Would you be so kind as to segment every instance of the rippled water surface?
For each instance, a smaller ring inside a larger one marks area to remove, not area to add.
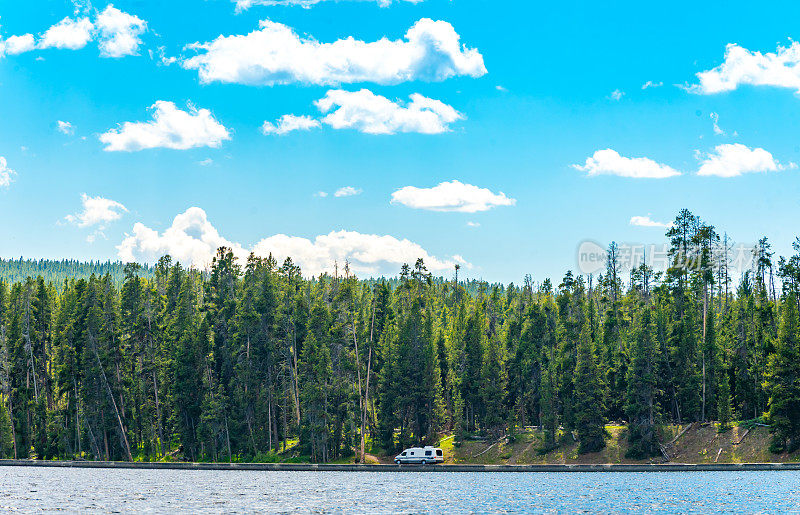
[[[135,512],[169,513],[206,511],[223,513],[254,512],[373,513],[540,513],[573,512],[748,513],[800,513],[800,472],[534,473],[292,472],[71,469],[12,467],[0,467],[0,511]]]

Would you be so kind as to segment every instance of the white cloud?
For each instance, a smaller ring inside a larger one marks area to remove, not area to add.
[[[211,158],[207,158],[203,160],[198,162],[199,165],[202,166],[206,167],[211,166],[214,162]]]
[[[108,224],[121,218],[123,213],[128,211],[124,205],[116,201],[98,196],[96,197],[91,197],[84,193],[81,198],[83,209],[80,213],[65,216],[66,221],[81,228],[96,226],[98,230],[103,230]]]
[[[41,36],[38,45],[40,49],[52,48],[76,50],[84,48],[93,37],[94,25],[89,18],[85,17],[74,19],[67,17],[51,27]]]
[[[4,40],[0,37],[0,57],[7,55],[16,55],[33,50],[35,47],[35,42],[32,34],[25,34],[18,36],[11,36]]]
[[[231,248],[235,255],[244,260],[251,250],[257,255],[265,257],[271,253],[280,263],[288,256],[302,268],[305,275],[314,275],[324,272],[332,272],[336,261],[341,266],[348,260],[352,271],[361,276],[389,274],[395,275],[403,263],[413,264],[417,258],[423,258],[429,270],[439,272],[450,270],[457,263],[471,267],[462,257],[439,258],[430,254],[417,243],[387,235],[365,234],[346,230],[335,231],[310,239],[282,234],[277,234],[261,240],[250,249],[224,238],[211,223],[203,209],[194,206],[176,217],[171,226],[162,233],[148,227],[141,223],[135,223],[132,234],[127,235],[117,248],[120,259],[124,261],[154,261],[164,254],[168,254],[185,264],[204,268],[209,266],[217,248],[223,246]]]
[[[575,169],[586,172],[588,176],[607,175],[614,175],[632,178],[647,178],[658,179],[676,176],[682,173],[668,166],[644,157],[636,158],[624,157],[612,149],[597,150],[592,157],[587,158],[584,165],[572,165]]]
[[[750,51],[736,44],[728,44],[725,51],[724,62],[715,68],[697,74],[700,83],[687,87],[690,92],[701,94],[715,94],[734,90],[741,85],[769,86],[793,89],[800,94],[800,43],[793,41],[789,47],[778,46],[775,53],[768,52],[763,54],[757,51]]]
[[[328,193],[324,191],[319,191],[315,193],[314,194],[313,196],[321,198],[324,198],[328,196]]]
[[[719,123],[719,115],[715,112],[713,112],[709,114],[711,118],[713,123],[713,129],[715,134],[720,135],[724,135],[725,133],[720,127],[718,121]]]
[[[147,30],[147,23],[138,17],[121,11],[109,4],[104,11],[97,18],[96,24],[100,34],[99,47],[102,57],[108,57],[117,58],[129,55],[137,55],[141,41],[140,36]]]
[[[298,130],[309,130],[320,127],[322,122],[336,129],[353,129],[370,134],[394,134],[398,132],[414,132],[426,134],[437,134],[449,131],[449,125],[455,121],[463,119],[463,115],[450,106],[438,100],[428,98],[416,93],[409,96],[411,101],[404,104],[373,93],[366,89],[354,92],[342,90],[329,90],[324,97],[313,104],[325,115],[319,121],[309,116],[284,115],[274,123],[265,121],[261,129],[264,134],[284,134]]]
[[[701,162],[698,174],[702,176],[735,177],[747,173],[778,171],[798,167],[793,163],[783,165],[773,158],[772,154],[762,148],[751,149],[744,145],[736,143],[737,144],[724,144],[716,146],[713,153],[697,155]]]
[[[34,45],[34,35],[14,36],[4,41],[0,40],[0,57],[4,53],[18,53],[36,48],[43,49],[51,48],[77,50],[83,48],[89,43],[96,40],[102,57],[117,58],[130,55],[137,55],[141,41],[140,37],[147,29],[147,22],[133,15],[124,12],[109,4],[103,11],[98,13],[87,4],[76,5],[74,18],[66,17],[42,33]]]
[[[330,43],[321,43],[310,37],[302,38],[286,25],[268,20],[260,21],[260,29],[245,35],[220,36],[211,42],[194,44],[187,47],[201,52],[196,56],[183,60],[182,67],[198,70],[200,80],[205,83],[218,82],[264,85],[299,83],[322,85],[337,85],[342,83],[371,82],[382,84],[395,84],[411,80],[441,81],[454,76],[464,75],[479,77],[487,73],[481,54],[460,44],[460,37],[448,22],[421,18],[408,30],[404,40],[389,40],[385,38],[374,42],[364,42],[350,37]]]
[[[148,50],[151,59],[158,60],[159,64],[163,66],[170,66],[178,61],[178,58],[173,56],[167,56],[165,46],[161,46],[154,50]]]
[[[464,118],[463,115],[450,106],[438,100],[428,98],[416,93],[411,95],[411,102],[404,105],[392,101],[382,96],[377,95],[366,89],[355,92],[340,90],[329,90],[325,97],[315,102],[320,111],[328,114],[321,120],[335,129],[352,129],[371,134],[393,134],[399,132],[416,132],[426,134],[438,134],[449,130],[449,124]]]
[[[610,93],[609,98],[616,101],[622,100],[621,99],[625,94],[626,93],[618,89],[615,90]]]
[[[8,167],[6,159],[0,155],[0,187],[8,187],[12,181],[15,174],[16,176],[16,172]]]
[[[266,135],[273,134],[282,135],[294,131],[301,130],[306,131],[320,127],[320,122],[309,116],[298,116],[287,114],[281,117],[277,122],[273,123],[265,121],[262,127],[262,132]]]
[[[645,216],[635,216],[631,217],[630,221],[630,225],[635,226],[653,228],[668,228],[672,226],[672,223],[667,223],[655,221],[651,219],[649,215]]]
[[[346,186],[338,189],[333,195],[338,198],[344,197],[355,196],[361,194],[363,190],[359,188],[355,188],[351,186]]]
[[[396,275],[403,263],[413,264],[419,257],[423,259],[428,269],[433,272],[441,272],[451,270],[456,263],[470,265],[458,256],[443,259],[431,255],[417,243],[387,235],[364,234],[353,231],[340,230],[317,236],[313,240],[280,234],[262,240],[254,248],[255,254],[264,256],[272,253],[280,262],[288,256],[300,265],[306,274],[318,274],[324,272],[332,272],[336,261],[341,266],[345,261],[349,262],[352,271],[361,276]]]
[[[498,91],[503,92],[507,92],[508,90],[507,88],[501,85],[498,85],[494,88]]]
[[[477,222],[469,221],[466,223],[467,227],[473,228],[477,228],[481,226],[481,224]]]
[[[135,151],[154,148],[165,148],[182,150],[200,147],[220,147],[223,141],[230,139],[229,131],[217,121],[209,110],[190,107],[189,112],[179,110],[174,103],[166,101],[157,101],[153,106],[153,120],[148,122],[126,122],[117,129],[112,129],[100,136],[100,140],[106,145],[104,151]]]
[[[240,11],[248,9],[253,6],[261,5],[264,6],[300,6],[304,8],[308,8],[327,0],[233,0],[236,4],[236,10]],[[393,0],[370,0],[370,1],[376,2],[382,7],[389,7],[393,2]],[[424,0],[402,0],[414,4],[422,2]],[[401,0],[396,0],[394,0],[399,3]]]
[[[231,248],[238,257],[243,258],[248,254],[243,247],[222,237],[208,220],[205,211],[197,207],[193,207],[175,217],[171,227],[161,234],[139,222],[134,225],[132,234],[126,236],[117,248],[120,259],[127,262],[136,261],[145,261],[152,262],[167,253],[184,264],[204,268],[210,265],[217,248],[224,246]]]
[[[486,211],[499,206],[512,206],[516,204],[516,200],[508,197],[502,192],[496,194],[488,189],[462,183],[457,180],[443,182],[432,188],[419,188],[411,186],[403,187],[393,193],[391,203],[400,204],[411,208],[435,211],[472,213]]]
[[[69,122],[58,120],[57,123],[57,130],[63,134],[68,135],[73,134],[74,130],[73,125]]]
[[[649,80],[643,84],[641,88],[643,90],[650,88],[655,88],[663,86],[663,82],[656,82]]]
[[[91,0],[70,0],[73,5],[74,13],[76,16],[83,13],[88,13],[92,12]]]

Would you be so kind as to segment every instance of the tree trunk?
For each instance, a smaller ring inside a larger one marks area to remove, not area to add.
[[[706,342],[708,306],[708,288],[707,283],[704,279],[703,316],[702,349],[702,402],[701,421],[705,423],[706,405]]]
[[[17,441],[14,421],[13,408],[13,401],[9,392],[8,397],[9,412],[11,424],[11,430],[13,443],[14,453],[14,460],[18,459]]]
[[[102,375],[103,380],[108,394],[114,408],[122,438],[129,461],[133,461],[133,460],[125,429],[116,402],[109,384],[97,350],[95,338],[90,335],[95,356]]]
[[[369,389],[371,370],[372,347],[370,346],[368,353],[368,362],[366,378],[365,398],[362,412],[361,423],[361,462],[364,463],[365,453],[365,442],[366,426],[369,403]]]
[[[365,441],[363,416],[364,402],[361,377],[360,362],[358,345],[356,331],[355,316],[352,325],[353,337],[355,349],[357,374],[359,402],[359,411],[362,415],[361,431],[360,438],[360,449],[359,460],[362,464],[364,461],[365,447]]]
[[[164,439],[161,409],[158,395],[157,376],[154,368],[153,373],[154,394],[156,407],[157,427],[161,449],[162,457],[166,455],[166,443]]]

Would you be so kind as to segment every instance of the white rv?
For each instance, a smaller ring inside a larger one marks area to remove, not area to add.
[[[421,464],[423,465],[443,462],[443,449],[430,446],[424,447],[413,447],[405,450],[394,458],[395,464]]]

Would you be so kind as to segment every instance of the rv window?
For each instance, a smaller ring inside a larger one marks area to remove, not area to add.
[[[410,455],[413,456],[414,454],[413,450],[412,452],[411,450]]]
[[[441,449],[437,449],[436,451],[436,455],[438,456],[442,456],[443,455],[443,451]]]
[[[431,456],[432,455],[432,451],[425,451],[425,455],[427,456]]]
[[[401,453],[401,456],[406,456],[406,452],[405,451]]]

